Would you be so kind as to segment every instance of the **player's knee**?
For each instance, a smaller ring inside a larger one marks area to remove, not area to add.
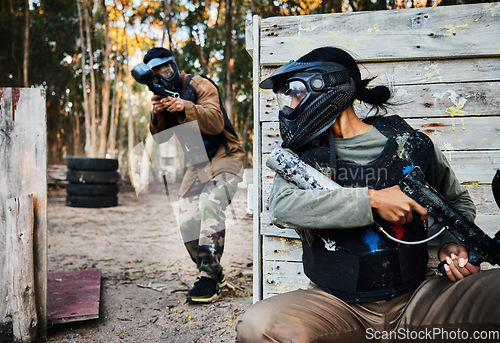
[[[265,335],[267,324],[266,315],[261,313],[260,314],[257,308],[256,310],[255,305],[248,309],[240,319],[237,324],[236,331],[237,329],[237,337],[236,342],[241,343],[262,342],[265,341]]]

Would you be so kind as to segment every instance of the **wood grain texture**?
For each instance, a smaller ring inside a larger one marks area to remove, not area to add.
[[[8,290],[6,299],[7,299],[8,314],[12,319],[14,340],[21,342],[32,342],[36,339],[38,320],[36,308],[35,290],[33,242],[34,218],[34,210],[33,197],[30,195],[26,195],[16,198],[11,198],[7,200],[4,207],[6,235],[6,247],[5,251],[7,258],[7,284]]]
[[[100,291],[101,289],[101,270],[95,270],[65,271],[48,273],[48,293],[47,314],[48,322],[52,324],[93,319],[99,318]]]
[[[43,333],[46,328],[46,292],[47,252],[47,180],[46,176],[47,156],[45,89],[36,89],[0,88],[0,176],[0,203],[4,204],[7,199],[14,198],[27,194],[33,194],[34,218],[34,246],[35,290],[39,329]],[[5,253],[6,236],[4,212],[0,210],[0,299],[5,299],[7,288],[5,276],[7,265]],[[0,322],[4,321],[7,309],[5,302],[0,301]]]
[[[498,56],[500,52],[497,45],[489,43],[500,41],[499,3],[489,3],[433,8],[422,8],[368,12],[341,13],[286,17],[274,17],[263,19],[261,25],[261,65],[283,64],[292,59],[296,59],[315,48],[328,45],[340,47],[348,51],[362,61],[373,61],[457,58],[484,56]]]
[[[500,115],[500,100],[497,95],[500,94],[500,82],[496,81],[489,82],[476,82],[464,84],[435,84],[403,85],[393,88],[393,96],[390,101],[395,105],[388,108],[387,115],[396,114],[404,118],[415,118],[448,117],[452,118],[471,117],[487,117]],[[261,121],[278,121],[278,114],[279,110],[273,92],[264,90],[261,94],[260,105]],[[354,108],[360,118],[370,115],[371,106],[356,101]]]

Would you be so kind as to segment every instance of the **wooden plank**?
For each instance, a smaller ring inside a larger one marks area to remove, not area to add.
[[[254,41],[253,37],[254,31],[253,22],[253,18],[251,19],[247,19],[245,22],[245,47],[247,52],[253,57],[254,45]],[[254,63],[254,65],[259,65],[255,63]]]
[[[497,58],[470,58],[464,63],[463,59],[435,60],[428,59],[421,61],[418,60],[414,61],[408,60],[395,62],[373,61],[358,64],[363,78],[376,78],[370,83],[374,85],[378,84],[395,86],[404,85],[448,83],[481,82],[500,81],[500,60]],[[265,79],[279,67],[275,66],[268,66],[262,68],[261,80]]]
[[[8,264],[8,294],[7,298],[8,310],[8,314],[12,319],[14,340],[21,342],[32,342],[36,339],[38,319],[36,310],[35,291],[33,244],[34,214],[33,199],[32,195],[25,195],[18,198],[12,198],[7,200],[4,208],[6,224],[6,253]]]
[[[497,205],[494,199],[492,191],[491,185],[479,185],[474,184],[470,185],[465,185],[466,188],[473,201],[476,206],[476,210],[478,215],[500,215],[500,210]]]
[[[495,235],[500,229],[500,213],[495,213],[497,214],[481,214],[477,216],[475,220],[475,224],[479,227],[487,234],[491,237],[493,238]]]
[[[262,212],[261,217],[261,235],[268,236],[282,237],[285,238],[299,239],[299,237],[295,230],[291,229],[282,229],[272,224],[271,225],[268,209],[266,212]]]
[[[302,245],[300,240],[291,238],[275,237],[263,236],[263,259],[267,261],[302,261]]]
[[[476,150],[500,150],[500,117],[442,117],[438,118],[429,118],[407,119],[407,122],[414,128],[428,134],[436,145],[442,150],[447,151]],[[281,145],[282,141],[280,137],[279,122],[262,122],[262,152],[265,154],[269,153],[277,146]]]
[[[48,291],[47,314],[48,322],[52,324],[95,319],[99,317],[100,288],[101,282],[101,270],[82,270],[80,271],[70,271],[54,272],[48,273]]]
[[[497,96],[500,92],[500,81],[491,82],[481,82],[446,84],[420,85],[402,85],[394,88],[392,102],[395,106],[389,107],[387,115],[397,114],[404,118],[454,117],[500,116],[500,100]],[[261,121],[278,121],[278,114],[279,110],[273,91],[261,91],[260,104]],[[371,108],[364,104],[356,102],[354,107],[357,115],[362,118],[367,115]]]
[[[446,118],[439,118],[408,119],[408,122],[412,127],[428,134],[436,145],[443,151],[478,150],[500,150],[500,117],[464,117]]]
[[[421,8],[367,12],[339,13],[316,15],[285,17],[275,17],[263,19],[261,25],[261,65],[283,64],[291,59],[295,59],[316,48],[327,45],[339,47],[350,52],[363,61],[382,60],[433,59],[484,56],[499,56],[498,46],[489,42],[500,42],[499,4],[490,3],[430,8]]]
[[[371,82],[375,84],[395,85],[393,86],[416,84],[457,83],[500,80],[500,60],[497,58],[473,58],[465,61],[461,59],[457,60],[436,60],[414,61],[364,63],[360,65],[362,78],[377,78]]]
[[[302,263],[298,262],[270,261],[263,261],[263,276],[264,274],[263,286],[264,298],[268,297],[268,293],[283,293],[300,288],[307,289],[309,285],[310,281],[304,273]]]
[[[272,236],[264,236],[263,239],[264,252],[263,257],[264,261],[296,262],[302,262],[302,245],[299,239],[292,239],[280,237]]]
[[[46,135],[46,120],[45,89],[37,89],[0,88],[0,162],[0,175],[5,176],[0,178],[0,203],[4,204],[7,199],[17,197],[24,194],[33,194],[35,218],[34,227],[34,249],[35,283],[36,301],[39,330],[44,337],[46,326],[46,284],[47,262],[47,209],[46,148],[47,144]],[[4,227],[5,223],[5,216],[0,210],[0,299],[4,299],[7,295],[7,286],[4,281],[7,265],[5,253],[6,236]],[[0,324],[4,321],[7,311],[5,302],[0,301]]]

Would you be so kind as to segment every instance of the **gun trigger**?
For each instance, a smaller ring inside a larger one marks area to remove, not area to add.
[[[446,272],[444,268],[445,265],[447,265],[446,260],[444,260],[440,262],[437,268],[440,273],[444,276],[446,276]]]

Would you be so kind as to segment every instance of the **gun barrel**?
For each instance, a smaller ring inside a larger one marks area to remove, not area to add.
[[[159,95],[165,96],[163,97],[170,96],[175,98],[179,98],[180,96],[180,94],[179,93],[164,89],[163,87],[161,91],[162,94]]]
[[[266,161],[266,165],[271,169],[276,172],[286,180],[294,184],[302,189],[331,189],[340,188],[341,186],[317,170],[301,160],[296,156],[280,147],[275,147]]]

